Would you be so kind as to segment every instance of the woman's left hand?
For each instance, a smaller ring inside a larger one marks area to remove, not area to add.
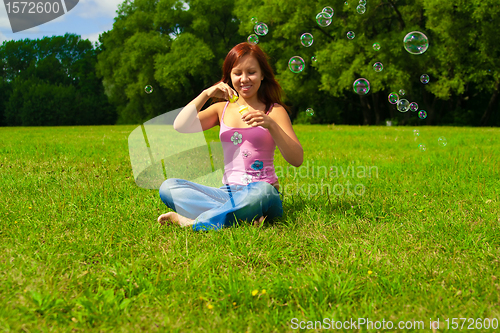
[[[270,116],[266,115],[263,111],[259,111],[255,110],[256,111],[247,111],[243,112],[242,119],[244,121],[249,125],[253,127],[260,126],[265,127],[263,128],[269,129],[271,125],[275,122]]]

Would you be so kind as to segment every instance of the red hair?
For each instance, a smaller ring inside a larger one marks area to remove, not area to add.
[[[268,62],[269,57],[267,55],[259,46],[246,42],[242,42],[231,49],[225,58],[222,69],[223,74],[220,82],[224,82],[234,89],[231,79],[231,71],[237,61],[247,55],[253,56],[258,62],[264,77],[257,94],[258,99],[266,105],[266,111],[275,103],[279,104],[285,108],[288,113],[288,108],[282,101],[282,88],[276,80],[272,69]]]

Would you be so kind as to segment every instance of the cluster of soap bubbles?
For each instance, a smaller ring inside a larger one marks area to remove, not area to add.
[[[411,54],[416,55],[422,54],[427,50],[429,45],[427,36],[421,32],[417,31],[412,31],[404,37],[403,42],[405,50]],[[413,113],[418,111],[418,105],[415,101],[410,103],[407,99],[399,99],[406,94],[402,88],[399,93],[391,92],[388,97],[389,103],[395,104],[400,112],[406,112],[410,109]],[[250,19],[254,25],[254,34],[250,34],[246,40],[251,44],[259,44],[259,36],[264,36],[268,34],[269,28],[266,23],[260,22],[255,16]],[[316,22],[321,27],[327,27],[332,23],[334,12],[333,7],[327,6],[321,12],[316,15]],[[366,95],[370,90],[370,82],[365,78],[359,78],[354,81],[353,86],[354,92],[360,95]],[[301,73],[305,67],[305,62],[303,58],[299,56],[294,56],[289,59],[288,65],[290,70],[294,73]],[[305,47],[312,46],[314,39],[312,34],[306,32],[301,35],[300,40],[301,44]],[[366,13],[366,0],[359,0],[359,4],[356,8],[357,13],[362,14]],[[385,66],[380,62],[374,62],[373,66],[374,72],[381,72]],[[420,79],[421,83],[426,84],[430,81],[429,74],[421,74]],[[420,110],[417,115],[421,119],[425,119],[428,113],[424,110]],[[356,37],[354,31],[348,31],[346,35],[348,39],[352,40]],[[379,43],[375,42],[372,46],[374,51],[378,51],[382,48]],[[153,87],[148,85],[143,90],[148,94],[153,93]],[[315,115],[312,108],[308,108],[305,113],[309,116]],[[440,137],[439,141],[441,146],[446,146],[446,139]],[[317,63],[317,57],[312,55],[311,62]],[[425,151],[425,146],[421,144],[421,150]],[[347,1],[343,3],[347,6],[350,4]],[[418,137],[418,129],[416,134]]]
[[[364,14],[366,11],[366,0],[360,0],[358,5],[356,9],[356,10],[358,13],[359,14]]]
[[[251,21],[254,23],[254,30],[255,34],[250,34],[247,39],[248,43],[253,44],[253,45],[258,44],[259,40],[259,36],[266,36],[269,31],[267,24],[258,21],[257,17],[252,17]]]
[[[427,50],[429,45],[427,36],[421,32],[417,31],[412,31],[405,36],[403,40],[403,44],[406,51],[414,55],[421,55]],[[411,102],[404,98],[400,98],[406,95],[405,90],[401,89],[399,93],[391,92],[388,97],[389,103],[394,104],[400,112],[406,112],[409,110],[417,113],[420,119],[425,119],[427,116],[427,112],[419,109],[417,102]],[[264,22],[259,22],[257,18],[253,16],[252,20],[255,34],[251,34],[248,38],[248,43],[257,44],[259,41],[259,36],[263,36],[267,34],[269,30],[268,26]],[[315,20],[320,27],[328,27],[332,22],[334,14],[334,9],[328,6],[316,15]],[[306,63],[302,57],[295,55],[290,58],[287,65],[292,73],[300,73],[306,68]],[[359,78],[354,81],[353,86],[354,92],[360,95],[365,95],[369,93],[370,89],[370,82],[365,78]],[[300,42],[303,47],[311,47],[315,41],[312,33],[306,32],[300,36]],[[366,0],[360,0],[355,10],[360,14],[366,13]],[[373,70],[378,73],[384,69],[383,63],[378,61],[373,64]],[[430,79],[428,74],[422,74],[420,77],[421,84],[425,84],[429,83]],[[348,31],[346,34],[347,38],[351,40],[355,38],[355,31]],[[381,45],[377,42],[372,45],[373,51],[380,51]],[[311,109],[306,110],[307,115],[312,116],[315,112]],[[311,63],[317,63],[317,56],[311,56]],[[350,5],[346,0],[345,5]]]
[[[316,15],[316,21],[320,27],[326,27],[330,25],[332,21],[334,15],[334,11],[332,7],[328,6],[324,7],[322,11]],[[299,56],[294,56],[289,59],[288,66],[290,70],[294,73],[301,73],[305,68],[305,62],[303,58]],[[314,38],[312,34],[307,32],[300,35],[300,42],[302,46],[307,47],[311,47],[314,42]],[[312,64],[317,62],[317,57],[312,55],[311,60]]]
[[[421,55],[427,50],[429,45],[427,36],[421,32],[417,31],[412,31],[405,36],[403,40],[403,44],[406,51],[414,55]],[[398,105],[397,106],[398,111],[402,112],[406,112],[410,109],[412,112],[416,112],[420,109],[416,102],[410,102],[406,99],[399,98],[401,96],[405,96],[406,93],[404,89],[399,90],[399,95],[395,92],[391,92],[388,97],[389,103]],[[420,77],[420,82],[425,84],[429,83],[430,79],[429,74],[422,74]],[[420,119],[425,119],[427,116],[427,112],[424,110],[420,110],[417,114]],[[422,149],[425,150],[425,144]],[[374,47],[375,50],[375,44]]]
[[[323,8],[322,12],[318,13],[316,16],[316,21],[320,27],[326,27],[331,24],[334,13],[334,11],[331,7],[327,6],[328,7]]]

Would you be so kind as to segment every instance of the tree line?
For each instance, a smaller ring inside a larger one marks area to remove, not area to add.
[[[220,80],[222,63],[228,51],[255,31],[253,19],[267,24],[269,32],[259,38],[259,45],[269,56],[269,60],[285,93],[285,103],[290,106],[293,123],[384,124],[386,120],[401,124],[500,126],[499,84],[500,80],[500,38],[495,34],[500,22],[500,5],[494,0],[459,0],[452,2],[433,0],[367,0],[365,14],[358,14],[356,1],[341,1],[277,0],[270,2],[251,0],[126,0],[118,8],[113,28],[100,36],[100,44],[97,48],[73,34],[36,41],[5,42],[0,48],[1,68],[0,110],[4,125],[17,125],[115,123],[140,123],[186,104],[201,91]],[[405,98],[427,111],[427,119],[419,119],[416,112],[401,113],[388,99],[389,92],[406,90]],[[429,38],[429,49],[421,55],[409,54],[403,47],[403,37],[410,31],[420,31]],[[319,26],[315,17],[327,5],[335,9],[329,26]],[[370,81],[370,91],[365,96],[353,92],[353,81],[362,77]],[[290,72],[287,61],[293,56],[301,56],[305,62],[305,69],[299,73]],[[301,46],[300,37],[305,32],[313,34],[314,40],[310,47]],[[429,74],[430,82],[424,85],[419,79],[422,74]],[[375,62],[383,63],[383,70],[379,72],[372,70]],[[150,95],[144,91],[146,85],[154,87]],[[346,37],[348,30],[355,33],[353,40]],[[314,116],[306,115],[307,108],[314,109]],[[373,48],[374,42],[380,44],[380,51]]]
[[[4,42],[0,49],[1,66],[0,71],[0,126],[46,126],[112,124],[116,122],[117,117],[116,108],[109,102],[104,90],[102,79],[97,77],[95,68],[99,51],[89,40],[82,40],[77,34],[67,34],[63,36],[47,37],[42,39],[32,40],[28,39]]]

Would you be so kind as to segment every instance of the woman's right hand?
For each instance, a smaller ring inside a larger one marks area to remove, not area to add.
[[[221,98],[229,101],[232,96],[237,96],[237,93],[227,84],[223,82],[220,82],[205,90],[206,93],[209,98]]]

